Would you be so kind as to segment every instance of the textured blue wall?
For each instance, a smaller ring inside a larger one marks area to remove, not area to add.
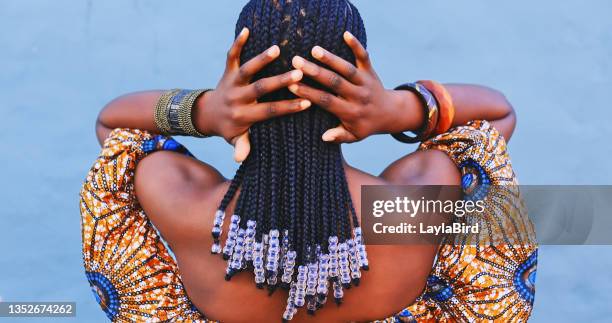
[[[244,1],[60,1],[4,0],[0,2],[0,184],[0,298],[7,300],[77,300],[80,321],[102,320],[104,316],[97,306],[82,273],[77,190],[99,150],[92,129],[99,109],[113,97],[131,91],[157,88],[214,86],[222,71],[225,51],[231,43],[234,22]],[[368,25],[370,52],[380,76],[388,87],[410,80],[429,78],[443,81],[481,83],[502,90],[515,106],[520,123],[509,147],[519,178],[523,184],[612,184],[608,161],[612,158],[609,93],[612,88],[612,4],[608,0],[528,1],[494,2],[483,0],[449,1],[360,1],[355,1]],[[611,314],[612,252],[610,247],[547,247],[541,249],[534,321],[595,321]],[[408,148],[393,141],[389,136],[378,136],[346,148],[348,160],[356,166],[377,174],[388,162],[406,153]],[[229,176],[236,167],[231,160],[231,148],[220,139],[202,141],[184,140],[193,151]]]

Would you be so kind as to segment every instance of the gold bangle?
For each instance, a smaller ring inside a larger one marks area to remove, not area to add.
[[[194,90],[184,97],[180,104],[179,113],[179,119],[178,119],[181,131],[187,135],[195,137],[203,138],[208,136],[198,131],[195,126],[193,122],[192,115],[193,108],[195,107],[195,102],[198,97],[209,90]]]
[[[154,119],[156,127],[158,128],[161,134],[166,135],[171,135],[171,130],[170,125],[168,119],[168,110],[171,99],[179,90],[175,89],[166,92],[161,96],[156,105],[154,113]]]

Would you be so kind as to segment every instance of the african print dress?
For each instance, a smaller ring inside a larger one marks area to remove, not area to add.
[[[161,237],[138,203],[134,193],[134,174],[138,162],[153,151],[168,150],[190,155],[188,151],[173,139],[139,130],[115,129],[106,140],[102,152],[89,172],[80,193],[80,206],[82,226],[82,245],[85,273],[95,298],[110,320],[119,322],[132,321],[184,321],[207,322],[206,318],[190,301],[183,286],[176,263]],[[422,295],[415,302],[399,313],[379,322],[464,321],[497,320],[502,321],[526,321],[530,314],[534,299],[537,250],[533,228],[522,205],[504,209],[500,227],[516,226],[523,243],[491,244],[445,244],[440,247],[435,263]],[[437,149],[446,152],[461,170],[463,187],[466,198],[476,188],[485,201],[490,198],[482,188],[494,185],[517,185],[504,140],[487,121],[474,121],[467,125],[453,129],[422,144],[419,149]]]

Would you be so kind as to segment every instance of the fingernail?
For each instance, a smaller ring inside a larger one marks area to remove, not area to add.
[[[293,84],[288,87],[288,88],[292,93],[296,94],[298,90],[299,86],[297,84]]]
[[[304,65],[304,59],[298,56],[295,56],[292,62],[294,67],[298,69],[301,69]]]
[[[291,72],[290,77],[292,81],[299,81],[303,76],[303,72],[299,70],[295,70]]]
[[[324,49],[319,46],[315,46],[312,50],[312,54],[314,58],[321,59],[324,55]]]
[[[347,30],[344,34],[346,40],[350,40],[354,38],[354,36],[348,31]]]
[[[244,36],[248,30],[248,28],[244,27],[241,31],[239,35],[240,36]]]
[[[311,102],[308,100],[304,100],[300,102],[300,107],[304,109],[309,108],[311,106]]]
[[[280,52],[279,46],[275,45],[268,50],[267,55],[270,57],[276,57]]]
[[[330,142],[335,140],[335,137],[332,135],[325,134],[322,136],[322,140],[326,142]]]

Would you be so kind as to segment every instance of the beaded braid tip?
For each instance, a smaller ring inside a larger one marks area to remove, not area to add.
[[[263,260],[263,241],[261,242],[255,242],[253,250],[253,264],[255,276],[255,281],[257,289],[263,289],[265,280],[265,272]]]
[[[338,279],[338,237],[333,236],[328,238],[329,246],[328,244],[329,258],[329,277],[332,282],[336,282]]]
[[[364,242],[363,243],[362,231],[361,227],[356,227],[354,231],[355,238],[354,239],[357,246],[357,249],[359,253],[359,260],[360,266],[362,270],[367,271],[369,270],[369,261],[368,263],[366,248]]]
[[[361,274],[360,270],[361,268],[360,266],[357,245],[354,239],[349,239],[347,242],[348,248],[349,262],[350,272],[351,284],[356,285],[354,286],[359,286],[360,282]]]
[[[303,265],[298,267],[298,272],[296,286],[296,293],[294,303],[297,308],[301,308],[305,305],[306,287],[306,283],[308,272],[308,267]]]
[[[350,272],[348,257],[348,246],[346,242],[339,244],[338,250],[339,252],[340,279],[341,285],[342,283],[343,288],[348,289],[351,287],[351,283]]]
[[[293,316],[297,313],[297,309],[295,306],[294,302],[296,295],[296,284],[292,283],[290,288],[289,295],[286,308],[282,318],[284,322],[287,322],[293,319]]]
[[[236,244],[236,240],[238,236],[239,225],[240,221],[240,216],[233,214],[230,220],[230,225],[225,245],[223,248],[223,259],[227,261],[230,259],[234,251],[234,248]]]
[[[211,254],[218,254],[222,251],[220,243],[220,237],[222,233],[222,227],[224,220],[225,216],[225,212],[222,210],[217,210],[214,218],[213,227],[211,230],[211,234],[213,238],[213,243],[211,247]]]
[[[334,294],[334,299],[337,306],[340,306],[342,303],[342,301],[344,294],[342,287],[342,284],[338,282],[334,282],[333,284]]]

